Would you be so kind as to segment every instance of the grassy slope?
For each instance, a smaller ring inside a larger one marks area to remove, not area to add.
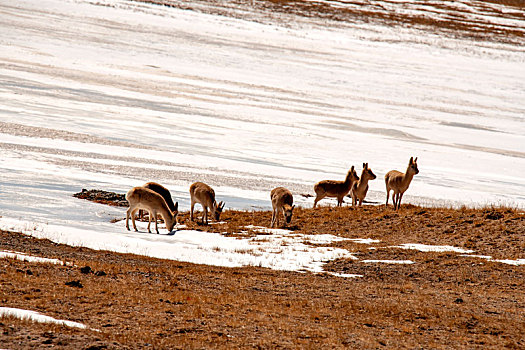
[[[432,6],[427,9],[427,13],[413,13],[405,10],[405,5],[393,2],[374,0],[368,1],[368,6],[338,6],[338,1],[328,2],[323,2],[296,0],[236,0],[227,2],[216,0],[194,0],[190,2],[182,2],[170,0],[136,0],[134,1],[208,12],[213,14],[246,18],[250,19],[251,11],[255,10],[257,20],[261,20],[261,16],[271,21],[280,21],[281,15],[288,15],[326,19],[348,23],[375,23],[389,26],[414,27],[442,35],[480,40],[518,44],[523,42],[524,35],[522,30],[505,25],[496,25],[491,17],[499,17],[514,20],[524,20],[523,10],[525,5],[524,0],[497,0],[481,1],[467,1],[465,9],[450,1],[432,2]],[[467,5],[473,5],[476,9],[483,8],[483,15],[473,16]],[[490,3],[505,6],[508,11],[502,11]],[[450,15],[436,18],[436,12],[450,13]],[[387,11],[384,6],[386,3],[396,9]],[[423,3],[418,9],[424,9]],[[240,13],[234,10],[244,9]]]
[[[460,256],[453,253],[424,253],[384,247],[409,242],[456,245],[499,258],[525,258],[525,216],[523,212],[509,209],[452,210],[407,206],[397,213],[380,207],[366,207],[356,211],[345,208],[300,209],[296,213],[292,228],[295,232],[330,233],[346,237],[375,238],[382,240],[373,251],[366,245],[343,241],[337,245],[356,252],[360,259],[411,259],[417,263],[410,265],[365,264],[360,261],[342,260],[328,263],[326,269],[339,272],[364,274],[362,278],[346,279],[324,274],[282,272],[252,267],[233,269],[190,264],[65,246],[6,232],[0,233],[0,249],[18,250],[40,256],[65,259],[76,263],[74,267],[38,264],[2,259],[0,273],[2,305],[35,310],[54,317],[82,322],[102,332],[76,330],[50,325],[40,325],[7,318],[1,319],[2,346],[21,348],[56,346],[67,348],[141,348],[150,345],[156,348],[237,347],[373,348],[386,346],[392,348],[471,348],[475,346],[490,348],[524,348],[525,317],[525,268]],[[229,211],[224,214],[226,224],[214,230],[235,232],[243,225],[268,225],[271,212],[235,212]],[[84,274],[79,269],[88,265],[95,271],[104,271],[106,275]],[[66,286],[66,282],[79,280],[83,288]]]

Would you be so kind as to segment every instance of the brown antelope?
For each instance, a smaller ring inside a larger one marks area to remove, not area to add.
[[[208,225],[208,208],[210,211],[216,221],[219,221],[222,211],[224,207],[225,203],[221,202],[217,203],[215,199],[215,193],[213,189],[209,186],[201,182],[194,182],[190,187],[191,206],[190,215],[190,220],[193,221],[193,217],[194,205],[199,202],[203,208],[204,213],[202,219],[202,223]]]
[[[137,210],[142,209],[147,210],[149,213],[148,232],[151,233],[150,226],[152,218],[155,220],[155,227],[157,234],[159,233],[158,229],[157,216],[159,213],[163,218],[167,228],[170,233],[177,222],[178,208],[178,202],[174,206],[174,212],[171,211],[163,197],[154,191],[143,187],[135,187],[127,192],[126,197],[129,203],[129,208],[126,214],[126,227],[129,231],[129,218],[131,217],[133,228],[138,232],[135,222],[135,214]]]
[[[172,212],[175,211],[175,204],[174,204],[169,190],[165,187],[155,182],[147,182],[147,183],[142,186],[142,187],[147,188],[156,192],[162,196],[165,200],[168,206]],[[143,212],[142,210],[139,210],[139,217],[142,218],[144,217]]]
[[[175,205],[172,199],[170,191],[165,187],[155,182],[149,182],[145,184],[144,183],[143,187],[154,191],[161,195],[165,200],[168,206],[173,213],[175,210]]]
[[[369,187],[367,181],[376,179],[376,176],[368,166],[368,163],[363,163],[363,169],[359,181],[355,182],[352,187],[351,192],[352,200],[352,204],[354,208],[359,200],[359,206],[361,206],[363,201],[366,196]]]
[[[273,210],[271,225],[272,229],[275,225],[279,226],[279,213],[282,212],[285,220],[285,224],[291,222],[292,215],[295,205],[293,205],[293,197],[291,192],[287,189],[283,187],[277,187],[271,191],[271,199]]]
[[[314,209],[316,206],[317,202],[326,197],[336,197],[338,201],[338,206],[342,206],[343,199],[349,192],[354,182],[355,182],[359,179],[353,165],[348,172],[346,177],[344,181],[328,180],[324,180],[319,182],[314,186],[314,190],[316,193],[316,197],[314,201]]]
[[[419,173],[417,162],[417,156],[414,160],[411,156],[406,172],[402,173],[396,170],[392,170],[388,172],[385,176],[386,192],[387,192],[386,203],[385,207],[387,207],[390,193],[391,190],[393,190],[393,196],[394,210],[399,210],[402,197],[404,193],[408,188],[412,180],[414,175]]]

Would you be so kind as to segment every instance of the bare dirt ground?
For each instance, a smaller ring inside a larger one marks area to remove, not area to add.
[[[11,232],[0,232],[0,249],[18,251],[49,258],[58,258],[72,263],[74,267],[0,259],[0,298],[2,306],[33,310],[57,318],[84,323],[93,330],[83,330],[6,318],[0,319],[1,347],[13,349],[44,348],[118,349],[125,348],[430,348],[466,349],[479,348],[525,349],[525,266],[516,266],[469,257],[456,253],[428,253],[388,247],[405,243],[419,243],[460,247],[499,259],[525,258],[525,215],[523,211],[505,208],[463,209],[422,208],[408,205],[397,212],[383,207],[367,206],[360,209],[322,207],[315,210],[298,208],[290,227],[293,231],[313,234],[328,233],[349,238],[375,238],[382,242],[367,245],[346,241],[333,244],[356,253],[360,260],[347,259],[330,262],[324,267],[327,271],[364,275],[358,278],[341,278],[326,273],[320,274],[275,271],[257,267],[227,268],[191,264],[61,245]],[[186,221],[191,228],[234,233],[247,224],[268,226],[272,213],[226,211],[221,219],[226,224],[207,227]],[[363,263],[362,259],[390,259],[415,261],[410,265]],[[179,219],[186,220],[189,214],[183,213]]]

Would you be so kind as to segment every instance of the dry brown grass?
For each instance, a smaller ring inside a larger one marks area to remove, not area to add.
[[[525,2],[522,0],[484,0],[487,2],[493,3],[506,6],[510,6],[522,9],[525,9]]]
[[[524,258],[524,213],[518,210],[498,208],[452,210],[405,206],[399,212],[366,206],[360,210],[337,208],[301,209],[294,211],[292,230],[304,233],[330,233],[346,237],[375,238],[382,240],[373,251],[366,245],[343,241],[336,245],[352,250],[362,259],[410,259],[417,262],[412,265],[365,264],[354,260],[340,260],[329,263],[326,268],[331,271],[363,274],[362,278],[346,279],[323,274],[284,272],[252,267],[233,269],[200,265],[70,247],[7,232],[0,232],[0,249],[23,251],[35,255],[72,261],[76,266],[59,266],[24,262],[7,259],[0,260],[0,299],[5,306],[34,310],[58,318],[81,322],[101,332],[30,323],[9,318],[0,320],[3,347],[14,348],[138,348],[380,348],[524,348],[525,317],[525,268],[471,258],[465,258],[453,253],[428,253],[381,247],[408,242],[452,245],[476,249],[477,253],[509,258]],[[197,229],[235,232],[247,225],[269,226],[271,212],[247,212],[225,211],[223,227],[194,225]],[[80,281],[82,288],[67,286],[68,281]],[[92,272],[84,274],[80,267],[91,266]]]
[[[471,5],[478,11],[482,11],[480,16],[471,16],[470,10],[466,10],[456,6],[452,1],[432,2],[426,4],[428,8],[427,12],[414,13],[406,10],[404,3],[374,0],[366,2],[366,6],[361,2],[356,2],[357,6],[339,6],[338,1],[334,2],[335,6],[327,2],[322,2],[295,0],[262,0],[258,1],[244,0],[238,0],[225,2],[216,0],[196,0],[189,2],[182,2],[167,0],[135,0],[137,1],[192,10],[204,11],[222,15],[247,18],[259,21],[264,17],[268,21],[283,20],[282,15],[293,15],[297,16],[332,20],[338,22],[363,23],[380,23],[385,25],[403,27],[414,27],[449,36],[466,37],[478,40],[484,40],[501,42],[522,43],[524,35],[522,28],[517,28],[507,25],[497,25],[489,17],[502,17],[514,20],[523,20],[525,16],[524,12],[518,12],[525,10],[525,3],[521,0],[490,0],[486,3],[498,4],[520,11],[516,12],[501,11],[493,6],[487,6],[480,1],[472,1]],[[436,17],[442,10],[449,15]],[[387,10],[384,5],[392,6],[397,10]],[[246,11],[239,11],[233,10],[240,8]],[[254,9],[258,15],[251,14]],[[418,10],[422,10],[425,6],[420,6]],[[203,4],[211,6],[203,8]]]

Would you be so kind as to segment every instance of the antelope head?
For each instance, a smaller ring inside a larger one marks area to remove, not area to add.
[[[365,177],[369,179],[369,180],[373,180],[376,179],[376,175],[373,172],[368,166],[368,163],[363,163],[363,171],[361,177],[363,178]]]
[[[221,214],[225,205],[226,204],[222,201],[217,204],[216,205],[214,213],[215,219],[217,221],[219,221],[220,217]]]
[[[290,223],[292,218],[293,212],[294,207],[295,209],[295,205],[291,206],[289,205],[285,205],[283,208],[283,213],[286,223]]]
[[[408,169],[411,173],[416,174],[420,173],[419,172],[417,164],[417,156],[415,159],[412,157],[411,156],[409,163]]]

